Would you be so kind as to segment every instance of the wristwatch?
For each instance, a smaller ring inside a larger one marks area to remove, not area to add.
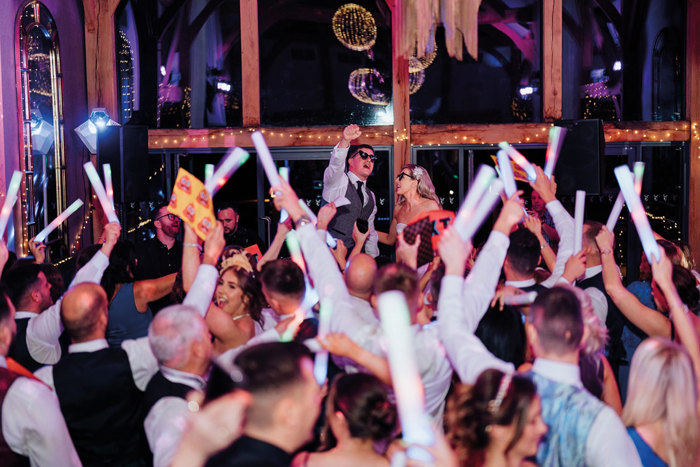
[[[301,217],[297,219],[294,223],[296,228],[302,227],[302,226],[313,222],[311,220],[308,215],[302,215]]]
[[[613,252],[610,249],[606,248],[600,252],[602,253],[600,254],[610,254]]]

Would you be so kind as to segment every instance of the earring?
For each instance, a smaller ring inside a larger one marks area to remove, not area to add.
[[[485,432],[490,433],[492,430],[492,425],[487,425],[485,428]]]

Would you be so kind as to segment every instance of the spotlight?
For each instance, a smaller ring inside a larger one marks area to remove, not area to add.
[[[120,126],[119,124],[110,118],[106,108],[94,108],[88,120],[73,130],[78,134],[78,135],[83,143],[92,154],[95,154],[97,149],[97,133],[107,126]]]
[[[111,120],[109,115],[105,108],[94,108],[91,113],[89,120],[100,129],[104,128]]]
[[[216,87],[218,91],[221,91],[226,93],[230,92],[232,88],[231,84],[228,83],[223,81],[219,81],[216,83]]]
[[[394,123],[393,110],[390,105],[385,107],[378,109],[375,114],[375,124],[384,125],[390,125]]]
[[[527,86],[520,88],[519,92],[521,96],[525,97],[526,96],[532,95],[535,91],[535,89],[531,86]]]
[[[54,127],[43,119],[40,119],[35,125],[32,119],[31,130],[32,150],[41,154],[46,155],[54,144]]]
[[[615,61],[613,65],[613,70],[616,71],[621,71],[622,69],[622,65],[621,61]]]
[[[162,76],[166,76],[167,71],[165,66],[161,66],[160,68],[160,72]]]

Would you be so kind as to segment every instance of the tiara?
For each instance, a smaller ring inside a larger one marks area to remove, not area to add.
[[[251,274],[255,273],[254,272],[253,268],[245,252],[240,252],[226,258],[221,261],[220,272],[221,273],[232,267],[236,267],[240,268]]]
[[[499,409],[504,399],[507,394],[511,382],[513,377],[513,373],[505,373],[502,378],[495,399],[489,401],[488,406],[488,410],[492,415],[496,413]]]

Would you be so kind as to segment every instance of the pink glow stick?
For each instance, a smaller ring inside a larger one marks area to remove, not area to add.
[[[652,264],[655,257],[657,262],[660,258],[659,248],[656,241],[644,208],[639,196],[634,189],[634,179],[627,165],[623,165],[615,168],[615,175],[636,228],[648,261]]]
[[[583,229],[584,218],[585,202],[586,192],[582,190],[576,190],[575,215],[574,247],[574,253],[578,253],[582,249]]]
[[[14,171],[7,189],[5,200],[0,211],[0,240],[4,235],[8,221],[14,205],[17,199],[19,190],[21,185],[22,171]]]
[[[205,188],[212,198],[220,188],[224,186],[235,171],[239,168],[248,160],[249,156],[248,152],[238,147],[235,147],[229,151],[215,169],[213,173],[205,182]]]
[[[378,297],[378,305],[383,333],[386,340],[388,357],[393,386],[395,392],[404,441],[410,445],[431,446],[434,442],[434,436],[425,406],[424,387],[418,369],[408,307],[403,293],[399,291],[382,292]],[[407,456],[412,459],[427,462],[433,462],[432,455],[423,448],[412,446],[407,449]]]
[[[547,148],[544,174],[549,178],[551,178],[557,162],[563,141],[567,131],[565,128],[554,126],[549,130],[549,143]]]
[[[97,197],[107,217],[109,222],[115,222],[119,223],[119,221],[115,211],[106,193],[103,185],[92,162],[88,162],[84,164],[84,169],[89,179]]]
[[[505,141],[498,144],[502,150],[505,150],[509,157],[519,166],[525,171],[530,181],[535,182],[537,175],[534,166],[530,163],[524,155],[523,155],[515,148]]]
[[[48,225],[40,232],[34,237],[34,242],[39,243],[43,242],[48,236],[54,230],[62,223],[71,215],[77,211],[84,204],[81,199],[77,199],[58,216]]]
[[[112,180],[112,175],[111,168],[110,164],[103,164],[103,171],[105,183],[105,191],[107,196],[111,203],[113,210],[114,208],[114,194]]]
[[[638,161],[633,164],[634,182],[635,190],[637,195],[641,195],[642,189],[643,178],[645,167],[645,162]]]

